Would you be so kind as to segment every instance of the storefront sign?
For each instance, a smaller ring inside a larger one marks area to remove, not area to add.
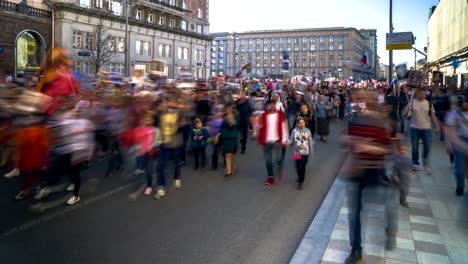
[[[90,57],[91,55],[92,54],[88,51],[78,51],[78,56],[86,57]]]

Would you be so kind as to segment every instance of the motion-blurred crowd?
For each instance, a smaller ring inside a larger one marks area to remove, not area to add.
[[[384,186],[393,192],[399,192],[399,204],[407,207],[408,180],[412,172],[423,168],[430,174],[429,158],[432,131],[440,135],[440,140],[447,143],[448,160],[453,164],[457,186],[456,195],[463,195],[468,154],[468,93],[442,87],[408,88],[402,83],[387,87],[354,87],[340,83],[316,84],[288,78],[281,80],[266,79],[258,81],[243,79],[224,80],[215,86],[196,82],[188,76],[174,80],[165,79],[161,72],[151,72],[138,84],[95,83],[88,89],[83,89],[70,70],[71,63],[62,51],[58,49],[48,55],[45,71],[27,83],[7,83],[0,86],[0,132],[1,168],[8,171],[4,177],[22,176],[22,185],[18,187],[17,201],[23,199],[34,193],[34,198],[40,200],[52,193],[67,190],[73,193],[66,203],[70,205],[80,202],[81,172],[93,164],[106,161],[104,176],[111,176],[122,168],[128,153],[132,153],[136,164],[134,175],[145,175],[146,185],[143,193],[161,199],[167,195],[167,169],[171,167],[175,188],[182,188],[181,167],[190,163],[195,171],[209,166],[216,171],[220,162],[225,168],[224,177],[232,177],[236,169],[235,155],[240,144],[240,154],[246,154],[249,138],[256,138],[263,149],[266,168],[266,186],[275,185],[278,171],[282,170],[288,146],[292,149],[292,158],[296,166],[298,190],[303,190],[308,160],[313,156],[315,139],[325,143],[329,140],[330,128],[345,129],[339,138],[342,144],[350,147],[353,167],[349,170],[350,236],[353,250],[346,263],[353,263],[361,257],[360,223],[361,195],[363,188]],[[390,220],[387,231],[389,247],[395,243],[396,222]],[[423,144],[422,167],[420,163],[419,146]],[[336,126],[329,125],[335,122],[341,122]],[[347,124],[338,120],[347,119]]]

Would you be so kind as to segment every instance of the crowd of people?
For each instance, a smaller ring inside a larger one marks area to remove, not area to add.
[[[90,90],[83,90],[70,71],[70,63],[62,53],[58,51],[50,54],[47,70],[36,84],[25,86],[10,84],[0,89],[1,111],[0,143],[2,168],[11,170],[4,177],[22,176],[22,185],[18,187],[17,200],[25,199],[37,189],[34,198],[40,200],[54,192],[63,191],[64,174],[69,176],[68,191],[73,192],[66,204],[72,205],[80,202],[81,172],[100,157],[106,157],[107,165],[103,175],[109,178],[127,162],[123,151],[132,152],[136,158],[134,175],[147,177],[144,194],[160,199],[167,195],[168,184],[173,184],[176,189],[182,188],[181,166],[192,164],[194,170],[217,169],[222,162],[225,178],[234,176],[237,164],[235,158],[239,147],[241,155],[246,153],[250,138],[255,138],[262,147],[265,160],[265,185],[270,186],[276,184],[277,172],[283,168],[288,145],[291,149],[297,173],[297,190],[303,190],[308,161],[313,157],[316,138],[324,145],[329,139],[331,123],[346,119],[348,123],[340,139],[341,143],[350,147],[354,167],[349,171],[350,237],[352,252],[346,263],[354,263],[361,257],[360,218],[362,189],[369,187],[385,186],[393,192],[399,191],[399,205],[407,206],[408,179],[412,171],[421,170],[419,144],[423,144],[422,168],[430,174],[429,160],[432,131],[441,135],[440,140],[447,142],[447,151],[456,176],[456,195],[463,196],[468,152],[468,93],[459,94],[440,87],[432,89],[418,88],[407,89],[403,84],[390,87],[354,87],[338,85],[307,84],[303,86],[293,80],[265,80],[252,87],[244,80],[233,80],[239,84],[238,91],[226,84],[215,91],[194,82],[165,80],[159,76],[150,76],[151,88],[101,84]],[[396,224],[391,216],[387,231],[389,248],[395,244]],[[168,168],[172,169],[173,181],[167,181]],[[392,164],[392,172],[388,174],[388,164]],[[411,147],[411,160],[409,156],[408,140]]]

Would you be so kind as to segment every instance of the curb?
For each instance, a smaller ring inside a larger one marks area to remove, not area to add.
[[[343,181],[341,176],[344,174],[344,170],[350,161],[350,155],[348,155],[332,185],[321,205],[311,224],[305,234],[289,263],[292,264],[302,264],[321,263],[324,254],[330,239],[331,234],[338,218],[340,210],[345,198],[345,182]]]

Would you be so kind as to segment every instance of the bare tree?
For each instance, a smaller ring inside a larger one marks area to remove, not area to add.
[[[87,33],[93,36],[86,38],[85,49],[89,52],[89,56],[84,58],[80,58],[80,60],[88,63],[91,65],[95,75],[99,72],[100,68],[111,60],[115,54],[116,44],[115,46],[115,41],[107,32],[103,24],[103,20],[99,18],[99,22],[94,28],[94,33]]]

